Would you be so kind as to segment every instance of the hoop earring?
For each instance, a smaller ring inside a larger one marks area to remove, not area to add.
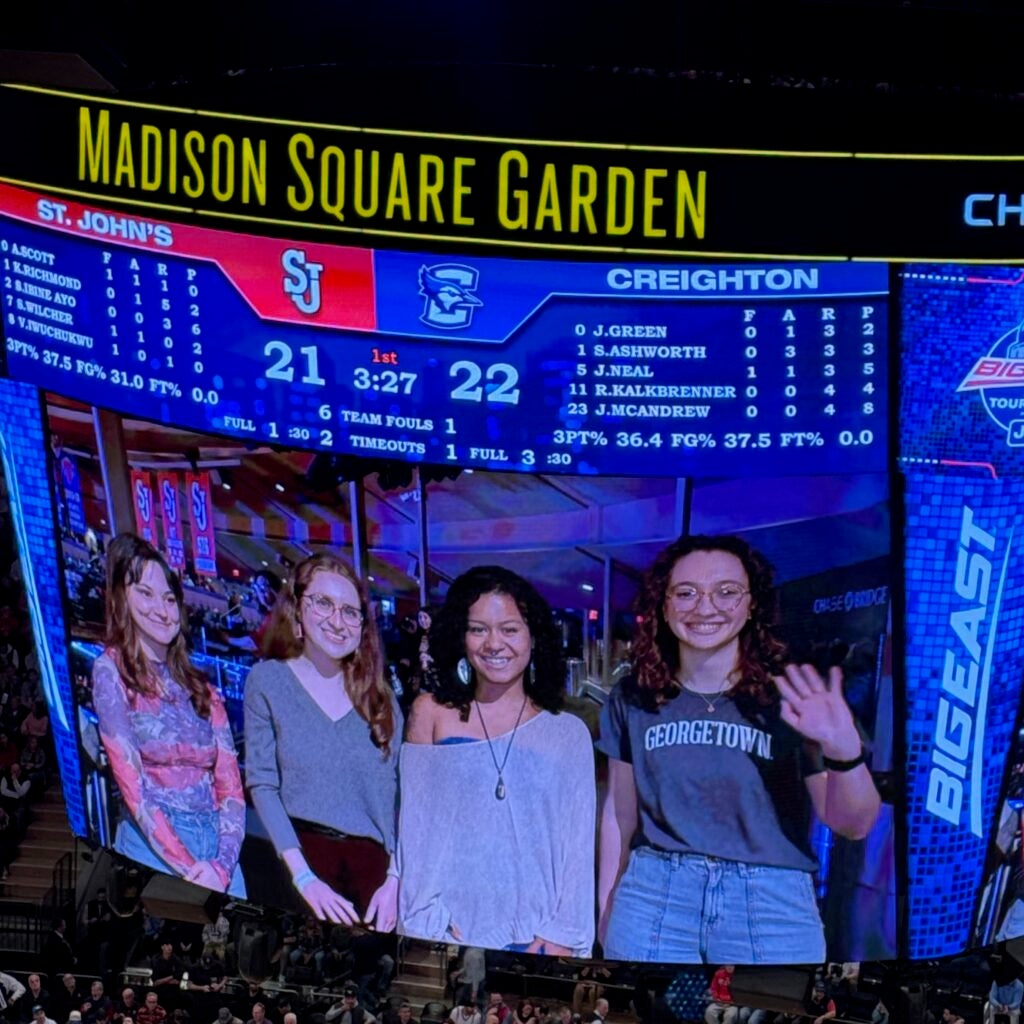
[[[461,685],[468,687],[471,683],[473,679],[473,670],[467,658],[463,657],[458,662],[456,668],[456,675]]]

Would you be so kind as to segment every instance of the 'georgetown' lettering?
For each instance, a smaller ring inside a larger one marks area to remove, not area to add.
[[[700,720],[663,723],[649,727],[644,734],[644,746],[647,751],[675,745],[710,745],[731,748],[738,748],[764,759],[772,759],[771,747],[772,735],[753,726],[717,721]]]

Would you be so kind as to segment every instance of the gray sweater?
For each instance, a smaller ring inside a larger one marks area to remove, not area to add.
[[[245,685],[245,780],[255,807],[279,854],[299,845],[290,817],[316,822],[346,834],[375,839],[391,854],[395,845],[398,752],[402,733],[402,716],[393,701],[395,727],[387,757],[372,741],[368,724],[354,709],[333,723],[311,697],[284,661],[266,661],[253,666]]]
[[[594,935],[594,857],[596,792],[591,735],[582,720],[567,712],[556,715],[544,711],[517,729],[505,768],[506,800],[495,799],[496,770],[486,741],[434,745],[405,743],[401,757],[401,781],[399,928],[405,935],[437,941],[453,941],[450,926],[457,927],[464,945],[499,949],[513,943],[531,943],[536,936],[570,948],[576,956],[589,956]],[[500,764],[511,736],[491,737]]]

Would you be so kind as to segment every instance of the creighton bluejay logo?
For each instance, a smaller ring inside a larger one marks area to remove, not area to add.
[[[431,267],[421,266],[419,272],[420,294],[426,298],[420,320],[427,325],[443,329],[460,329],[471,325],[474,308],[482,306],[483,302],[473,294],[477,288],[479,274],[475,269],[459,264],[439,264]]]

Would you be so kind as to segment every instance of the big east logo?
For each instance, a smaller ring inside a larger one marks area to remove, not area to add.
[[[1024,339],[1022,335],[1023,322],[998,339],[987,355],[978,359],[957,389],[958,392],[978,391],[988,416],[1006,433],[1008,446],[1024,446]]]

